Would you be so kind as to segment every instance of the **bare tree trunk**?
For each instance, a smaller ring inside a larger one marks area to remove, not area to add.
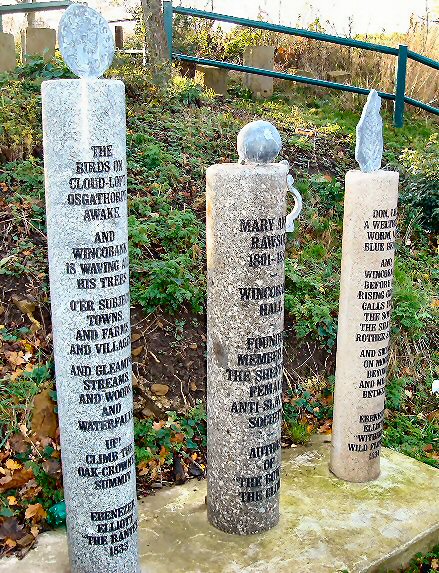
[[[152,72],[154,80],[161,85],[166,84],[170,77],[171,68],[169,58],[169,53],[165,31],[161,6],[161,0],[142,0],[142,4],[145,28],[145,33],[148,59],[150,68]]]
[[[35,26],[35,12],[26,12],[25,15],[25,21],[24,26],[30,28],[36,27]],[[35,2],[35,0],[17,0],[17,3]]]

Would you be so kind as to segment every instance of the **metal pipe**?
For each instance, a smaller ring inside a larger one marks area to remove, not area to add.
[[[426,65],[437,70],[439,70],[439,62],[428,57],[417,53],[410,50],[407,50],[407,56],[411,59],[418,62]]]
[[[370,89],[343,84],[301,76],[264,69],[251,67],[214,60],[199,58],[178,53],[173,53],[173,59],[175,59],[232,70],[250,73],[281,79],[293,81],[344,91],[365,95],[369,95]],[[385,92],[377,92],[383,99],[395,100],[395,95]]]
[[[406,83],[407,55],[407,45],[400,45],[399,50],[397,67],[395,96],[394,119],[394,123],[395,127],[399,128],[403,126],[404,120],[405,93]]]
[[[72,2],[69,0],[62,0],[58,1],[49,2],[27,3],[23,3],[12,5],[0,6],[0,14],[8,14],[30,12],[45,11],[63,9],[67,8]]]
[[[346,46],[364,49],[394,55],[398,55],[398,49],[388,46],[364,42],[348,38],[342,38],[337,36],[279,25],[221,14],[194,9],[181,7],[174,7],[173,12],[179,14],[227,22],[249,27],[262,29],[290,35],[299,36]]]

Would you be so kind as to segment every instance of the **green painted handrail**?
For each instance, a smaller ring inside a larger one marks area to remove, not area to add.
[[[406,77],[408,50],[406,45],[400,45],[399,47],[396,79],[394,117],[394,125],[397,127],[402,127],[404,120],[405,99]]]
[[[410,50],[408,50],[407,54],[409,58],[413,60],[426,65],[437,70],[439,70],[439,62],[437,61],[417,53]]]
[[[215,60],[206,59],[174,52],[172,55],[173,59],[207,65],[230,70],[251,73],[257,75],[261,75],[274,78],[295,81],[299,83],[305,83],[317,86],[330,88],[364,95],[368,95],[370,91],[369,89],[323,80],[264,69]],[[395,100],[395,94],[384,92],[378,92],[382,98],[390,100]]]
[[[299,36],[346,46],[353,47],[395,55],[398,55],[398,49],[383,45],[364,42],[348,38],[344,38],[327,34],[273,24],[257,20],[253,20],[194,9],[181,7],[173,7],[173,12],[177,14],[198,17],[232,23],[243,26],[267,30],[289,35]]]
[[[174,7],[171,0],[164,0],[163,4],[165,29],[168,41],[170,58],[226,69],[244,72],[324,87],[337,90],[367,95],[370,89],[323,80],[235,64],[177,53],[173,52],[173,13],[177,14],[225,22],[289,35],[298,36],[381,53],[393,55],[398,57],[398,64],[396,78],[395,94],[384,92],[378,92],[380,96],[386,99],[395,101],[394,118],[395,127],[403,127],[405,103],[409,104],[439,116],[439,109],[410,97],[405,94],[406,86],[407,59],[411,59],[439,71],[439,62],[407,49],[407,46],[401,45],[397,48],[384,45],[365,42],[351,38],[347,38],[279,25],[190,8]]]
[[[63,9],[67,8],[72,2],[69,0],[61,0],[59,1],[47,2],[23,3],[11,5],[0,6],[0,32],[4,31],[3,30],[2,16],[5,14],[24,13],[30,12],[45,11]]]
[[[27,3],[23,3],[12,5],[0,6],[0,14],[6,14],[28,12],[55,10],[66,8],[72,3],[70,0],[61,0],[63,1],[43,2]]]

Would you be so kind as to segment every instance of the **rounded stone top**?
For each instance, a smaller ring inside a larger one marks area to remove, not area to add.
[[[110,66],[114,57],[115,45],[111,31],[107,22],[99,12],[85,5],[79,4],[72,4],[65,11],[60,21],[58,33],[60,51],[66,64],[72,72],[81,78],[99,78]]]
[[[281,150],[282,146],[281,138],[279,132],[269,121],[258,120],[249,123],[240,130],[237,139],[237,145],[240,163],[272,163]]]

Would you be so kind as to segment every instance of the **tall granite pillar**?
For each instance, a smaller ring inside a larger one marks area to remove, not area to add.
[[[286,202],[288,166],[282,163],[270,163],[281,149],[280,136],[273,126],[265,122],[254,122],[245,127],[238,138],[240,156],[244,163],[215,165],[207,170],[208,355],[207,393],[208,399],[208,518],[213,525],[228,533],[251,534],[268,530],[278,522],[279,510],[283,320],[284,308],[284,257],[286,237]]]
[[[382,122],[379,112],[381,99],[374,90],[370,95],[357,129],[357,145],[356,156],[362,171],[351,171],[346,174],[340,301],[337,346],[333,431],[330,467],[334,474],[342,479],[353,482],[363,482],[376,479],[380,472],[380,452],[384,415],[385,389],[388,361],[394,256],[394,248],[396,229],[399,173],[380,170],[382,150]]]
[[[109,26],[98,13],[82,5],[71,5],[60,22],[60,48],[66,62],[82,79],[45,81],[42,87],[45,178],[51,302],[57,394],[59,412],[63,474],[67,515],[67,532],[72,573],[135,573],[139,572],[137,550],[137,508],[133,427],[127,215],[126,139],[124,85],[121,81],[97,79],[107,68],[113,56],[114,46]]]

